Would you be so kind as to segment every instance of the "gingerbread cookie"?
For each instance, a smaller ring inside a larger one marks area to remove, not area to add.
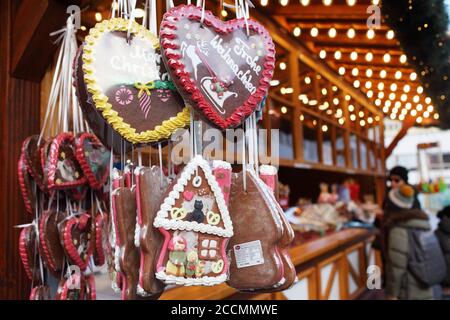
[[[30,225],[23,228],[20,233],[19,240],[19,249],[20,257],[26,273],[29,279],[36,282],[41,280],[39,269],[37,264],[38,246],[36,230],[34,225]]]
[[[59,276],[58,272],[63,268],[64,255],[64,251],[61,245],[59,235],[58,227],[59,223],[63,221],[65,217],[64,213],[56,211],[56,209],[51,208],[48,210],[43,212],[39,224],[39,252],[44,263],[48,270],[54,274]]]
[[[107,146],[112,144],[105,131],[105,121],[120,137],[133,144],[146,144],[161,141],[169,138],[174,131],[189,124],[189,111],[170,80],[161,76],[160,65],[159,43],[157,38],[149,31],[139,24],[132,22],[129,30],[129,21],[119,18],[103,21],[90,30],[76,64],[75,76],[81,105],[88,121],[95,121],[92,126],[94,131]],[[130,41],[126,41],[128,29],[131,34]],[[105,142],[103,138],[109,140]]]
[[[22,145],[22,153],[28,169],[30,173],[40,190],[45,191],[47,190],[47,186],[44,183],[44,176],[43,169],[41,163],[41,150],[44,146],[46,142],[43,138],[38,145],[39,135],[34,135],[25,139]]]
[[[48,286],[44,285],[41,285],[34,287],[31,291],[29,299],[30,300],[52,300],[51,297],[50,289]]]
[[[230,276],[227,282],[231,287],[243,291],[250,291],[266,289],[273,289],[280,286],[285,282],[284,275],[284,265],[282,259],[280,242],[283,237],[283,223],[281,219],[276,201],[271,192],[260,178],[251,170],[246,171],[246,192],[244,188],[243,173],[233,174],[230,202],[230,211],[235,230],[235,236],[231,239],[229,248],[231,257]],[[252,251],[252,255],[247,254]]]
[[[36,203],[36,190],[33,185],[33,180],[28,170],[23,153],[18,162],[18,172],[19,184],[26,211],[31,214],[35,215]]]
[[[229,238],[233,236],[233,227],[223,193],[207,161],[200,156],[196,156],[185,167],[179,176],[169,188],[154,221],[154,226],[164,235],[164,243],[157,262],[156,273],[157,278],[167,283],[190,285],[202,285],[211,286],[224,282],[227,278],[229,264],[226,249]]]
[[[59,234],[61,243],[68,258],[71,263],[77,265],[82,272],[87,268],[89,261],[94,249],[94,242],[91,233],[91,217],[86,213],[81,213],[81,214],[68,217],[59,225]]]
[[[139,275],[139,264],[140,266],[139,252],[134,243],[134,238],[136,222],[136,204],[135,191],[128,188],[118,188],[112,193],[113,209],[113,215],[116,237],[115,255],[116,259],[116,271],[120,272],[122,279],[122,300],[132,300],[136,298]]]
[[[102,188],[106,181],[109,175],[110,157],[110,152],[101,143],[96,136],[90,133],[82,133],[77,136],[75,140],[76,153],[76,157],[91,188],[96,190]]]
[[[163,51],[163,59],[174,82],[186,102],[195,108],[212,124],[222,129],[233,128],[238,126],[249,116],[254,112],[267,93],[273,75],[275,63],[275,48],[272,40],[268,32],[261,24],[251,19],[246,20],[242,19],[223,21],[216,17],[209,11],[202,12],[202,8],[191,5],[180,5],[167,12],[163,17],[160,29],[160,40]]]
[[[106,257],[109,245],[108,236],[108,215],[103,212],[97,212],[94,219],[92,221],[93,225],[92,226],[92,234],[93,234],[92,238],[94,241],[94,249],[93,254],[94,262],[96,266],[103,266],[106,261]]]
[[[139,292],[143,291],[148,294],[156,294],[160,293],[164,290],[164,286],[163,282],[157,279],[155,275],[156,265],[164,240],[163,236],[153,226],[153,222],[160,205],[164,198],[168,184],[166,177],[161,178],[160,168],[155,166],[151,168],[138,168],[135,170],[136,176],[136,198],[138,217],[137,240],[139,241],[140,253]]]
[[[46,167],[47,173],[48,187],[50,190],[61,189],[70,189],[78,187],[86,183],[86,179],[75,156],[74,136],[70,133],[61,133],[53,139],[50,149],[50,153],[47,160]]]

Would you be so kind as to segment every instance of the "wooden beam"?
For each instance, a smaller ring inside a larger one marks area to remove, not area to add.
[[[296,52],[300,60],[337,86],[342,90],[350,95],[360,104],[373,113],[382,115],[379,111],[360,91],[355,89],[352,85],[343,80],[336,72],[323,62],[318,59],[293,36],[289,34],[277,23],[273,21],[265,15],[255,9],[251,13],[254,18],[262,23],[270,32],[272,37],[277,44],[293,52]]]
[[[11,70],[14,77],[37,82],[41,80],[47,67],[53,58],[57,47],[52,41],[49,35],[52,32],[58,30],[64,26],[67,18],[66,11],[70,1],[56,0],[23,0],[18,8],[11,35],[13,41],[11,59]],[[75,0],[69,4],[79,4],[79,1]]]
[[[395,148],[398,144],[405,136],[410,128],[414,125],[415,121],[415,117],[408,117],[402,122],[402,127],[390,144],[385,150],[384,156],[386,160],[392,153]]]
[[[303,20],[307,19],[320,20],[331,20],[329,19],[338,20],[367,20],[369,16],[367,9],[368,5],[358,4],[353,6],[343,5],[339,5],[325,6],[321,4],[311,4],[307,6],[303,6],[299,3],[294,3],[287,6],[275,5],[267,11],[271,15],[276,15]]]

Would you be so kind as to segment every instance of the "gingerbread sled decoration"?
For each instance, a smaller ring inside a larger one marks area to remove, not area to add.
[[[211,286],[224,282],[227,278],[229,264],[226,251],[229,238],[233,236],[233,225],[231,221],[224,195],[222,190],[224,186],[219,184],[208,162],[200,156],[196,156],[185,167],[181,173],[168,190],[164,201],[161,205],[154,222],[154,226],[164,235],[164,243],[157,262],[156,271],[156,277],[168,284],[193,285],[200,285]],[[231,170],[230,164],[227,170]]]

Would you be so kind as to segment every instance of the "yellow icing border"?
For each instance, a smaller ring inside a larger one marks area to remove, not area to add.
[[[129,21],[121,18],[115,18],[97,23],[95,27],[90,29],[89,35],[86,37],[82,55],[84,78],[89,94],[90,93],[97,109],[101,111],[103,116],[112,127],[116,131],[123,137],[130,142],[134,144],[155,142],[169,138],[172,133],[179,128],[183,128],[189,124],[190,120],[190,112],[187,106],[175,116],[163,121],[161,125],[156,126],[153,130],[147,130],[137,134],[135,128],[133,128],[120,117],[117,112],[112,109],[112,105],[108,102],[108,98],[101,90],[97,83],[97,79],[93,76],[94,70],[92,63],[94,59],[93,55],[94,49],[101,35],[106,32],[117,31],[128,31]],[[150,41],[155,49],[159,48],[159,42],[156,36],[144,27],[136,22],[132,22],[130,32],[137,36]]]

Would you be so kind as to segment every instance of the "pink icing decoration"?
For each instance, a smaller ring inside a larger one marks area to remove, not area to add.
[[[187,201],[191,201],[193,199],[194,195],[195,194],[191,191],[187,191],[187,190],[183,192],[183,198]]]
[[[276,175],[260,174],[260,177],[267,186],[271,189],[272,193],[276,192],[275,191],[276,179]]]
[[[228,206],[230,188],[231,184],[231,169],[227,169],[221,168],[220,167],[213,170],[213,173],[219,186],[221,189],[224,196],[225,202]]]

